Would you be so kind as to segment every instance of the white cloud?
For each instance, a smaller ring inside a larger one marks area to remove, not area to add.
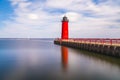
[[[17,5],[21,2],[25,2],[29,0],[8,0],[12,2],[10,3],[14,6],[15,5]]]
[[[35,20],[39,18],[37,14],[36,14],[30,13],[32,14],[28,14],[28,18],[31,19]]]
[[[79,21],[79,20],[81,17],[81,15],[75,12],[68,12],[63,15],[66,15],[68,17],[71,22],[75,22]]]
[[[61,31],[61,23],[62,17],[60,17],[64,15],[68,16],[69,20],[70,20],[69,24],[70,28],[70,37],[119,37],[120,31],[120,7],[117,3],[120,1],[118,0],[114,0],[116,1],[110,0],[108,0],[99,4],[96,5],[92,0],[68,0],[70,1],[62,0],[47,0],[43,2],[44,1],[38,0],[33,1],[27,0],[10,0],[12,6],[14,10],[14,16],[11,16],[11,20],[3,21],[5,25],[5,27],[4,28],[0,30],[0,37],[60,37]],[[63,9],[63,13],[62,11]]]

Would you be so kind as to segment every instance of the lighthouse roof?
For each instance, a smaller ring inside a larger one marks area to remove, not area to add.
[[[65,16],[64,16],[62,21],[69,21],[67,17]]]

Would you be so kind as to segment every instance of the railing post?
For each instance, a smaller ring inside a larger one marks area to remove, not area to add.
[[[112,39],[110,39],[110,45],[112,45]]]

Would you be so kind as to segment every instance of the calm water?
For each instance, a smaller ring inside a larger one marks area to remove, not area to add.
[[[81,80],[120,80],[120,59],[113,58],[93,53],[85,52],[87,51],[82,51],[70,48],[62,47],[58,45],[54,45],[52,39],[34,39],[30,40],[26,39],[18,40],[13,39],[13,40],[6,39],[2,40],[1,38],[0,43],[0,80],[52,80]]]

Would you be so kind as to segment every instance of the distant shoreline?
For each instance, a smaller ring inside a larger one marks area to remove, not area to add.
[[[0,40],[54,40],[56,38],[0,38]]]

